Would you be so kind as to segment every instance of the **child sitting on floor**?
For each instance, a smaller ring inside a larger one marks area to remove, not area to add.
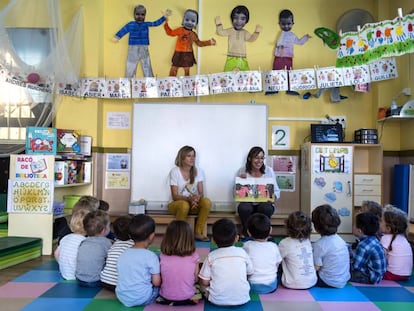
[[[273,292],[277,289],[277,275],[279,264],[281,263],[282,259],[277,245],[273,242],[268,241],[268,237],[271,233],[272,229],[271,223],[269,217],[261,213],[255,213],[248,218],[247,225],[248,233],[253,239],[244,243],[243,247],[251,259],[253,264],[254,270],[253,274],[249,276],[248,280],[249,280],[251,291],[261,294],[265,294]]]
[[[387,205],[384,209],[380,228],[383,233],[380,243],[381,243],[385,250],[387,261],[387,270],[382,279],[397,281],[407,280],[411,275],[413,268],[413,253],[410,245],[407,239],[407,233],[408,223],[407,214],[403,211],[391,205]]]
[[[77,257],[76,270],[76,278],[80,286],[89,287],[101,287],[100,274],[105,264],[107,253],[112,244],[112,243],[106,236],[110,230],[110,223],[108,214],[106,212],[99,210],[88,212],[83,221],[84,228],[87,236],[80,244]]]
[[[282,275],[281,282],[285,287],[293,289],[307,289],[314,286],[317,281],[316,271],[313,262],[313,252],[310,240],[311,226],[312,226],[310,218],[304,213],[299,211],[290,214],[286,221],[286,227],[288,236],[280,241],[279,246],[279,250],[282,257]]]
[[[233,306],[242,305],[250,301],[250,297],[249,292],[250,288],[247,277],[253,273],[253,265],[247,253],[240,247],[233,246],[238,239],[237,230],[236,225],[229,219],[223,218],[218,220],[213,224],[212,231],[213,239],[219,248],[209,253],[203,264],[199,274],[199,282],[202,287],[205,287],[203,292],[209,302],[216,305],[223,306]]]
[[[83,224],[83,220],[87,213],[90,211],[86,209],[83,209],[76,211],[72,214],[70,222],[70,229],[73,233],[68,234],[63,237],[55,251],[54,255],[59,265],[59,269],[61,274],[64,279],[69,280],[75,280],[76,263],[79,246],[85,238],[85,232]]]
[[[314,264],[317,271],[318,281],[316,286],[321,287],[330,287],[341,288],[345,286],[350,277],[349,267],[350,263],[349,252],[348,248],[345,242],[337,233],[338,228],[341,222],[340,218],[336,210],[331,206],[326,204],[316,207],[312,212],[312,221],[315,229],[322,237],[313,244],[313,252]]]
[[[102,286],[114,292],[117,284],[118,275],[117,270],[117,264],[119,256],[127,249],[134,245],[134,241],[129,237],[129,225],[132,217],[128,215],[126,216],[118,217],[112,224],[114,233],[117,238],[109,250],[107,255],[106,262],[105,266],[100,275],[102,284]]]
[[[155,233],[155,221],[149,216],[144,214],[140,214],[133,217],[129,226],[129,231],[130,237],[134,240],[134,244],[131,248],[127,249],[119,256],[117,265],[118,273],[118,282],[115,291],[117,297],[124,306],[131,307],[141,305],[145,305],[153,303],[157,297],[159,292],[159,286],[161,285],[160,266],[158,256],[153,252],[147,249],[154,239]]]
[[[196,252],[196,248],[194,238],[194,234],[192,229],[188,222],[180,220],[175,220],[170,222],[167,228],[161,244],[160,266],[162,281],[160,289],[160,295],[155,302],[162,304],[171,305],[193,305],[198,303],[202,295],[195,296],[197,290],[195,286],[199,270],[199,256]]]
[[[376,237],[379,227],[379,220],[377,216],[369,212],[364,212],[356,215],[355,224],[353,230],[354,235],[359,238],[359,242],[355,251],[351,264],[351,281],[353,282],[369,284],[375,284],[380,282],[386,270],[386,257],[382,246]]]

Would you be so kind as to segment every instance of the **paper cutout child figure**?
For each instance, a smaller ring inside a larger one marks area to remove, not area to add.
[[[137,5],[134,9],[134,21],[129,22],[116,33],[112,40],[113,42],[117,42],[125,35],[129,32],[128,53],[126,64],[125,77],[130,78],[135,77],[138,62],[141,62],[142,70],[145,77],[154,77],[153,73],[150,58],[148,47],[149,45],[149,27],[153,27],[161,25],[165,21],[167,17],[171,15],[171,10],[167,9],[162,17],[153,22],[145,22],[146,12],[145,6],[141,5]]]
[[[168,36],[177,36],[177,39],[174,53],[172,59],[172,64],[169,75],[172,76],[176,76],[179,68],[183,68],[185,76],[190,76],[190,69],[196,62],[193,50],[193,43],[200,47],[215,45],[216,43],[214,38],[204,41],[199,40],[198,35],[192,30],[198,25],[198,13],[194,10],[188,9],[184,12],[184,16],[182,22],[182,27],[171,29],[167,20],[164,24],[164,28]]]
[[[273,70],[290,70],[292,69],[294,53],[294,44],[301,45],[306,43],[311,36],[308,34],[305,35],[300,39],[291,31],[294,23],[294,18],[293,14],[290,10],[284,9],[279,14],[279,26],[282,31],[278,38],[275,49],[274,54]],[[299,93],[288,89],[287,94],[290,95],[299,95]],[[278,93],[276,92],[266,92],[266,95]]]
[[[225,72],[230,71],[248,71],[249,69],[246,52],[246,42],[252,42],[257,39],[262,29],[262,26],[256,25],[255,33],[251,34],[243,28],[249,22],[249,9],[245,6],[239,5],[233,9],[230,15],[233,27],[231,28],[223,29],[221,19],[218,15],[215,19],[216,29],[216,33],[221,36],[228,36],[228,48],[227,57],[224,69]]]

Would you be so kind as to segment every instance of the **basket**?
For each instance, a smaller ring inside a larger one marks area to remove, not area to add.
[[[53,204],[53,215],[56,216],[62,215],[64,213],[65,203],[66,202],[56,201]]]
[[[64,211],[67,213],[72,213],[73,206],[78,202],[81,196],[79,195],[64,195],[63,197],[65,204]]]

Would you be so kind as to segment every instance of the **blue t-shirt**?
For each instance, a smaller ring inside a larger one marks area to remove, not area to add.
[[[153,302],[158,294],[158,288],[154,288],[152,284],[152,275],[160,273],[160,265],[158,256],[150,250],[138,248],[130,248],[119,256],[117,267],[118,271],[118,283],[116,287],[116,296],[125,306],[130,307],[140,305],[145,305]]]
[[[121,38],[129,32],[129,40],[128,45],[149,45],[149,27],[160,26],[166,19],[164,16],[159,19],[153,22],[140,22],[132,21],[128,23],[115,34],[116,38]]]
[[[350,265],[350,257],[347,245],[343,239],[337,234],[327,236],[323,236],[313,244],[313,248],[314,264],[321,267],[318,273],[319,277],[327,284],[330,286],[340,288],[344,287],[350,278],[350,273],[349,269]]]

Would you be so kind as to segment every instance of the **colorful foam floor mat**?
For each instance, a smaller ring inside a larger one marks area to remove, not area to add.
[[[56,261],[51,260],[5,284],[0,287],[0,306],[1,311],[17,310],[38,311],[51,310],[68,311],[85,310],[90,311],[94,310],[103,311],[133,310],[154,311],[171,310],[184,311],[214,311],[221,310],[266,311],[285,310],[290,311],[305,310],[309,311],[324,310],[342,311],[359,310],[370,311],[377,310],[414,311],[414,275],[406,282],[383,281],[376,286],[353,283],[348,283],[343,289],[321,288],[314,287],[308,290],[293,290],[287,289],[280,285],[274,293],[265,295],[252,294],[250,302],[244,306],[236,307],[219,307],[202,300],[197,306],[163,306],[155,303],[144,307],[126,308],[118,301],[113,293],[105,289],[95,288],[82,288],[72,281],[66,281],[61,278]],[[207,242],[197,242],[197,250],[202,260],[214,246]],[[159,248],[155,242],[151,248],[154,252],[159,253]]]

